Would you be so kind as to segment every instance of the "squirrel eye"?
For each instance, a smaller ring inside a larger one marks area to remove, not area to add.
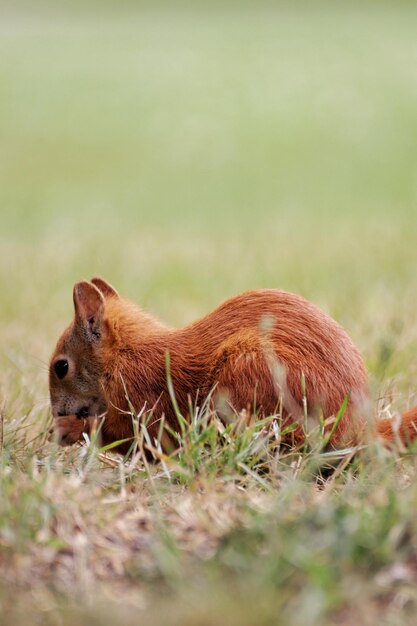
[[[62,360],[58,360],[54,365],[54,369],[56,374],[58,378],[62,380],[66,375],[68,373],[69,365],[67,360],[63,359]]]

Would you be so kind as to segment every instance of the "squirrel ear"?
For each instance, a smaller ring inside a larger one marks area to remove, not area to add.
[[[75,314],[76,319],[87,329],[88,335],[93,339],[98,339],[101,333],[100,331],[104,310],[104,297],[97,287],[91,283],[83,281],[78,283],[74,286],[73,295]]]
[[[106,299],[106,297],[118,297],[119,295],[117,291],[105,280],[99,277],[93,277],[90,282],[96,286]]]

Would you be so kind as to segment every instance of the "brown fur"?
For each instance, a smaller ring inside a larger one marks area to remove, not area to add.
[[[152,437],[157,435],[161,415],[177,431],[178,426],[172,402],[167,389],[166,354],[169,354],[171,376],[177,402],[182,415],[187,415],[190,399],[193,404],[198,396],[200,404],[215,386],[214,401],[225,394],[229,411],[254,410],[259,417],[282,411],[282,427],[295,422],[297,426],[291,436],[291,443],[300,443],[304,436],[301,380],[304,372],[309,414],[329,418],[337,414],[346,396],[350,394],[347,409],[332,436],[331,443],[335,448],[356,443],[361,439],[365,426],[363,417],[368,397],[366,371],[360,354],[343,328],[313,304],[297,295],[277,290],[250,291],[230,299],[200,320],[181,329],[167,327],[118,294],[104,279],[95,278],[88,282],[77,283],[74,288],[75,319],[59,339],[51,361],[49,383],[55,428],[63,444],[72,444],[91,428],[93,416],[104,414],[102,429],[103,444],[134,437],[125,390],[136,411],[153,409],[148,428]],[[403,415],[398,434],[405,441],[416,438],[417,412],[416,408]],[[394,440],[393,423],[390,419],[376,421],[378,433],[387,441]],[[68,374],[60,381],[53,366],[61,358],[69,362]],[[122,453],[129,448],[129,443],[119,447]],[[332,428],[331,420],[327,420],[327,431]]]

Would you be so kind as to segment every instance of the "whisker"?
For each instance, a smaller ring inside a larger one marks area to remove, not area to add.
[[[39,362],[48,368],[49,371],[49,362],[47,361],[45,361],[36,355],[34,355],[29,353],[26,355],[30,358],[35,360]]]

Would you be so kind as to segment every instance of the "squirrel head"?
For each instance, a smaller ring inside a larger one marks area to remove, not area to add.
[[[109,340],[109,329],[106,317],[106,301],[118,299],[118,294],[114,288],[101,278],[93,278],[90,282],[84,281],[75,284],[73,292],[74,310],[74,320],[59,339],[50,361],[49,374],[49,384],[52,412],[54,417],[65,415],[76,415],[83,417],[99,415],[106,411],[106,403],[102,383],[103,365],[101,356],[104,344]]]

